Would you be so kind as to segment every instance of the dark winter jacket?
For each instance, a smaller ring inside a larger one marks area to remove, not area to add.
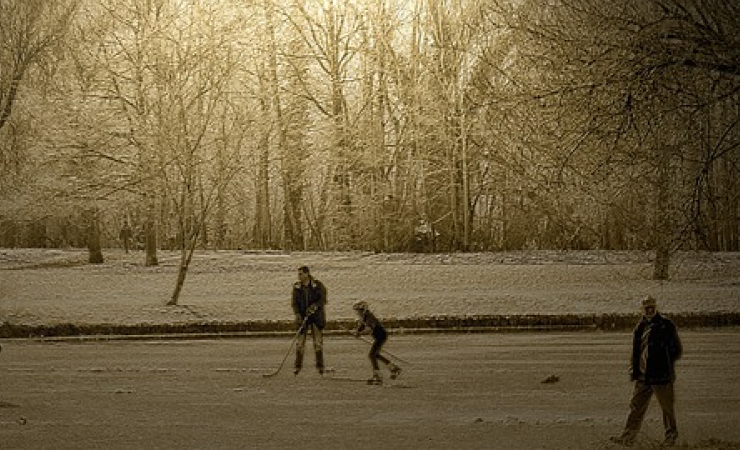
[[[640,380],[648,384],[667,384],[675,381],[675,373],[674,368],[675,362],[682,356],[682,345],[675,326],[672,321],[657,314],[650,320],[644,317],[638,324],[634,331],[630,373],[633,381]],[[648,342],[648,352],[645,373],[641,373],[640,365],[642,336],[647,326],[651,326]]]
[[[306,318],[309,308],[316,303],[316,312],[311,314],[307,321],[307,325],[314,324],[320,329],[324,328],[326,324],[325,306],[327,302],[327,291],[324,285],[317,279],[311,277],[309,286],[303,286],[300,282],[296,282],[293,286],[292,293],[292,307],[295,314],[300,316],[302,320]]]

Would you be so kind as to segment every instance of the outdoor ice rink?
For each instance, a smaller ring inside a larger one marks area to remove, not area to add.
[[[386,349],[408,361],[400,378],[379,388],[360,382],[370,374],[366,343],[348,336],[327,336],[325,343],[329,372],[322,379],[314,369],[309,343],[305,368],[297,377],[292,374],[292,354],[282,371],[274,378],[262,377],[280,364],[291,338],[59,342],[5,339],[0,357],[0,449],[12,449],[442,449],[612,449],[608,437],[620,431],[627,413],[631,389],[626,372],[630,333],[572,333],[456,334],[392,335]],[[685,448],[740,448],[740,330],[681,331],[685,352],[678,366],[677,403],[680,432],[679,444]],[[636,448],[656,448],[663,434],[660,407],[653,401]],[[551,375],[560,378],[556,383],[542,383]]]

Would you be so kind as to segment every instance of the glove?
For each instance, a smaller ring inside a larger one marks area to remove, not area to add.
[[[307,310],[306,313],[307,316],[310,316],[314,314],[318,311],[318,305],[319,304],[315,303],[311,305],[310,305]]]

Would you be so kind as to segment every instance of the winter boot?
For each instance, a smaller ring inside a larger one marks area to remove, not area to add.
[[[304,356],[304,352],[303,349],[298,348],[296,352],[296,356],[294,366],[294,375],[298,375],[302,368]]]
[[[318,371],[320,375],[324,375],[324,361],[323,352],[323,350],[316,351],[316,366]]]

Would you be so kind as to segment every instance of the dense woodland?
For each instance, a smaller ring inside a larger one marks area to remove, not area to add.
[[[527,249],[644,249],[656,251],[656,277],[663,277],[672,252],[681,249],[740,251],[740,3],[731,0],[195,0],[0,0],[0,247],[89,247],[91,262],[103,260],[102,248],[129,243],[142,251],[143,264],[157,265],[157,249],[181,249],[185,269],[195,249],[367,250],[372,251],[489,251]]]

